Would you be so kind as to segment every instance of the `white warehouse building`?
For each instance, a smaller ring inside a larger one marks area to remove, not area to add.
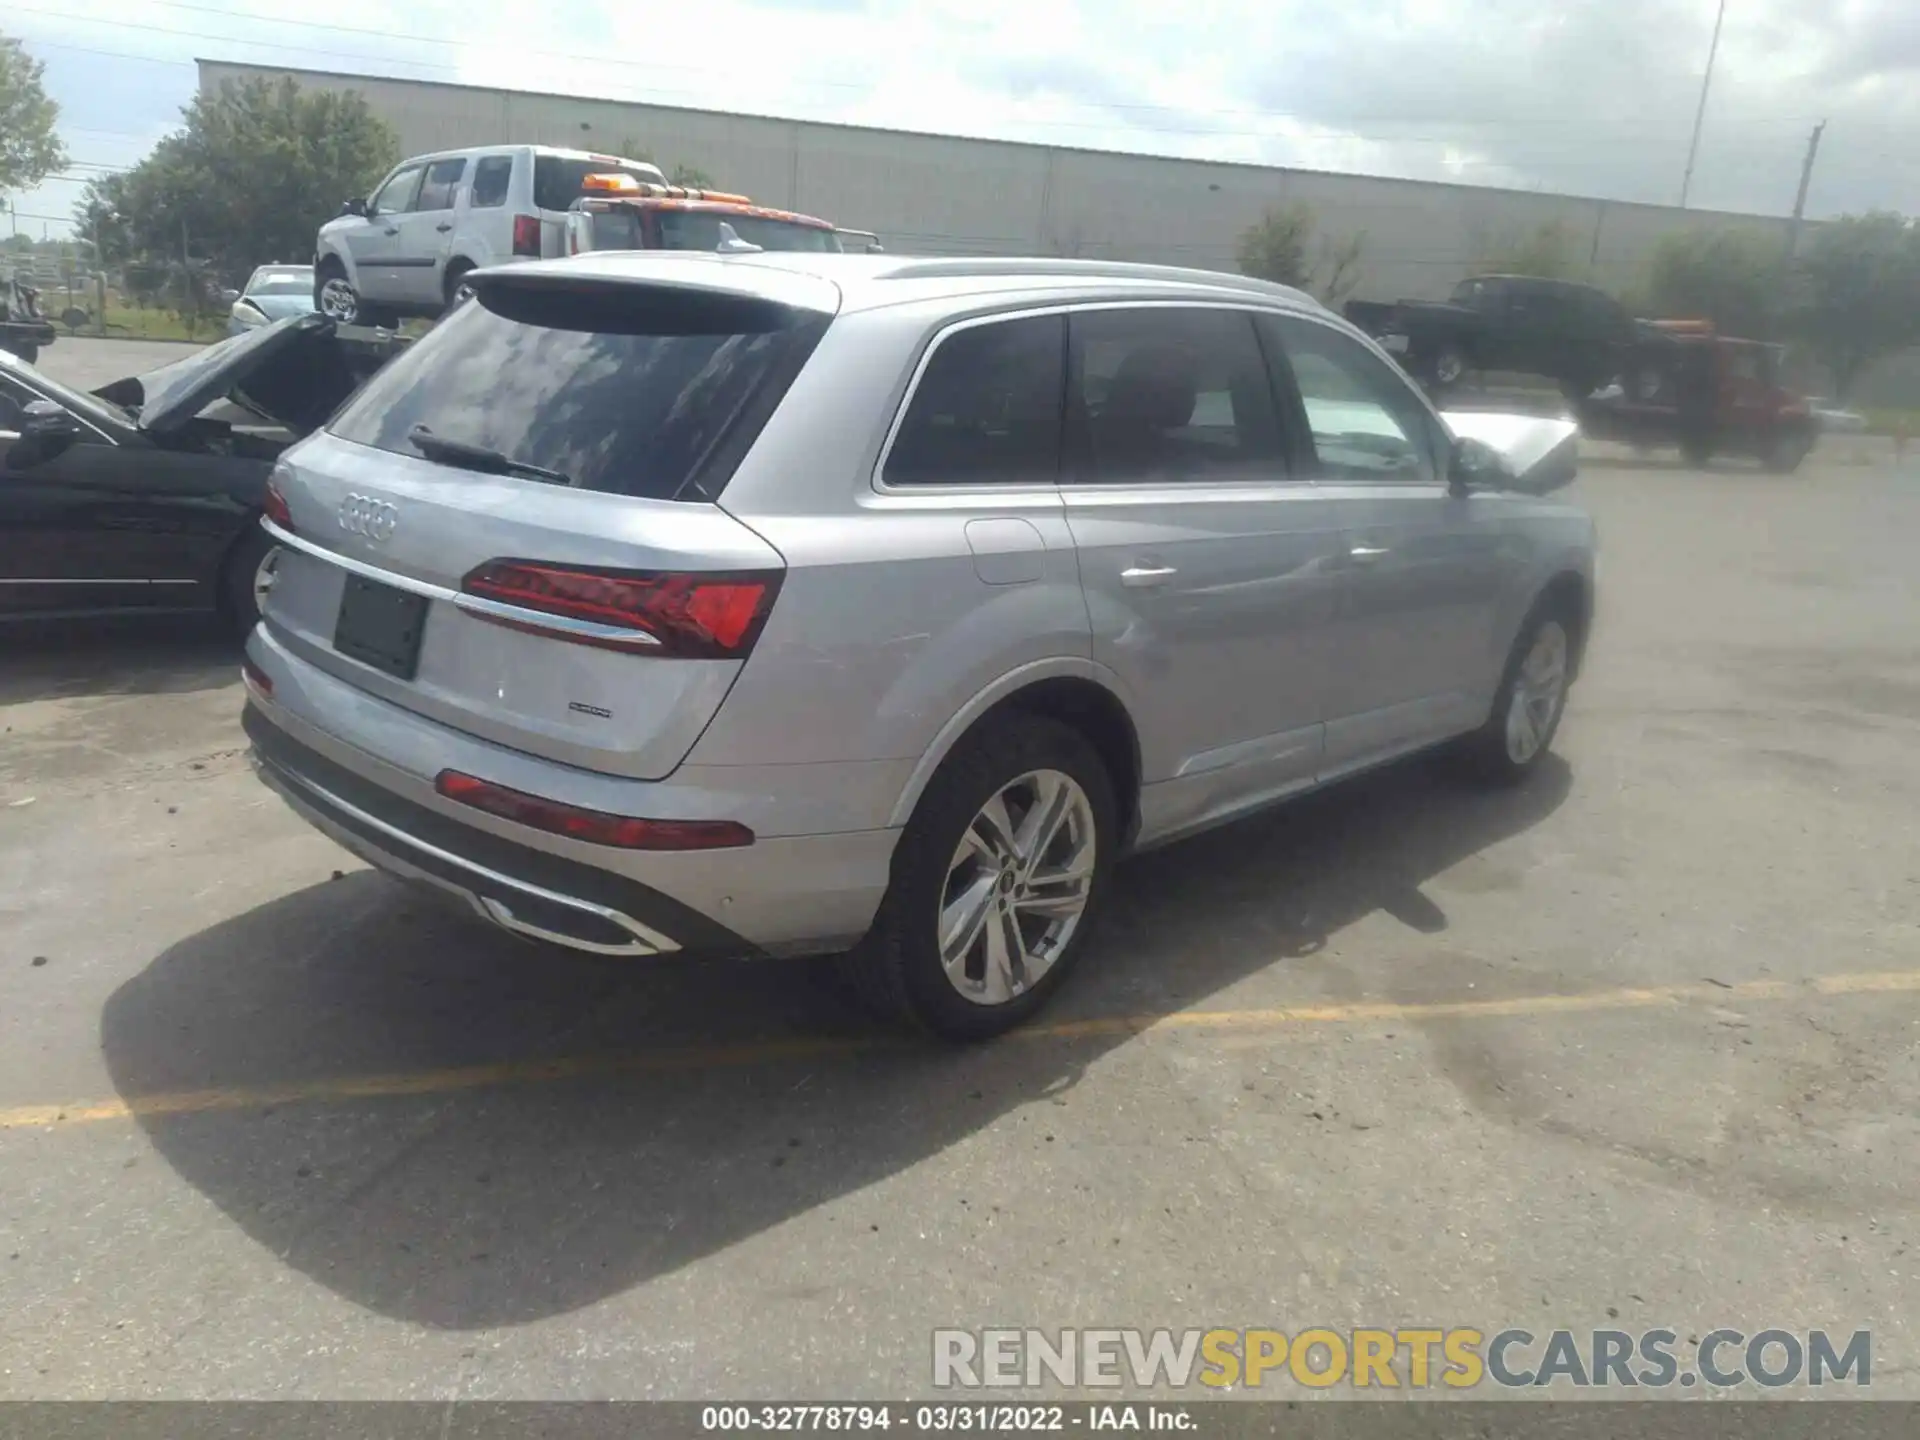
[[[198,82],[206,92],[233,78],[289,76],[305,87],[358,92],[398,133],[403,154],[494,143],[538,143],[605,151],[634,139],[662,166],[689,165],[759,202],[819,216],[845,228],[876,232],[888,250],[904,253],[1016,253],[1113,258],[1232,270],[1238,237],[1270,207],[1303,201],[1329,238],[1364,234],[1357,295],[1440,297],[1498,247],[1554,221],[1566,229],[1591,281],[1617,290],[1637,285],[1661,236],[1690,228],[1739,229],[1788,241],[1788,219],[1460,185],[986,140],[402,79],[257,66],[201,59]]]

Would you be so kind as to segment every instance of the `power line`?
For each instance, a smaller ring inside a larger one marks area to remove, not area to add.
[[[1102,101],[1098,108],[1122,112],[1167,113],[1290,120],[1337,126],[1447,123],[1469,125],[1524,123],[1538,129],[1538,119],[1505,115],[1464,120],[1455,115],[1429,117],[1365,115],[1310,121],[1306,116],[1254,107],[1209,107],[1142,102]],[[285,17],[179,0],[149,0],[165,8],[258,24],[268,24],[455,49],[464,48],[464,42],[450,37]],[[602,53],[566,52],[516,46],[518,55],[577,61],[602,66],[730,77],[738,74],[736,67],[644,60],[615,60]],[[812,88],[831,88],[865,93],[871,88],[862,82],[809,79],[798,82]],[[1798,126],[1808,117],[1778,115],[1749,123]],[[235,43],[266,43],[159,27],[147,27],[195,38],[220,38]],[[1649,128],[1644,134],[1670,134],[1668,127]],[[419,65],[432,62],[402,61]]]
[[[1337,122],[1313,119],[1294,113],[1249,108],[1176,106],[1143,102],[1101,102],[1093,108],[1114,112],[1243,118],[1299,127],[1313,137],[1349,142],[1399,145],[1470,146],[1475,143],[1474,129],[1510,124],[1524,125],[1535,133],[1544,127],[1538,119],[1502,116],[1461,120],[1454,117],[1355,117]],[[179,38],[205,40],[377,66],[397,65],[452,75],[464,73],[458,65],[394,55],[379,56],[122,20],[117,27]],[[316,29],[416,44],[461,48],[460,41],[408,33],[257,15],[171,0],[154,0],[179,9],[251,21]],[[725,67],[613,58],[607,56],[524,48],[521,55],[583,63],[615,70],[722,76],[738,73]],[[1224,138],[1294,138],[1268,130],[1250,130],[1198,124],[1187,126],[1134,126],[1143,133]],[[1458,125],[1459,131],[1445,135],[1367,134],[1348,127],[1367,124]],[[1050,129],[1112,131],[1112,123],[1031,117],[1021,123]],[[35,42],[88,53],[187,67],[193,63],[46,41]],[[861,82],[795,78],[789,82],[809,89],[843,90],[866,94],[871,88]],[[1671,133],[1670,126],[1615,133],[1609,143],[1630,144],[1632,135],[1663,136]],[[19,6],[16,12],[56,18],[62,12]],[[1581,126],[1559,127],[1562,133],[1579,133]],[[405,80],[408,76],[368,77]]]

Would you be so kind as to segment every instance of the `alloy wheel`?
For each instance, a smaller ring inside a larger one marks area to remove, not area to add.
[[[1080,925],[1092,892],[1097,842],[1093,807],[1079,783],[1060,770],[1044,769],[1021,775],[998,790],[981,808],[963,834],[949,865],[938,914],[938,941],[942,965],[952,986],[967,999],[984,1006],[1003,1004],[1030,990],[1056,963]]]
[[[359,300],[351,285],[344,277],[335,276],[327,279],[322,285],[319,300],[319,308],[324,315],[340,324],[351,324],[358,314]]]
[[[1515,766],[1531,762],[1550,738],[1566,693],[1568,645],[1566,629],[1557,621],[1547,620],[1536,630],[1533,641],[1514,679],[1505,724],[1506,751]]]
[[[277,577],[277,569],[281,555],[280,547],[270,549],[256,567],[252,582],[252,595],[255,612],[262,613]]]

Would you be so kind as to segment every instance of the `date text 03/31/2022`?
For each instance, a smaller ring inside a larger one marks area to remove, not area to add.
[[[1191,1413],[1178,1405],[1129,1403],[1062,1405],[1058,1404],[926,1403],[920,1404],[796,1404],[704,1406],[701,1413],[701,1431],[722,1434],[801,1431],[886,1432],[898,1428],[908,1433],[1117,1431],[1192,1432],[1197,1426]]]

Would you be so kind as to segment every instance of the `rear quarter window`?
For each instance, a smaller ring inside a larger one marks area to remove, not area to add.
[[[442,439],[485,447],[515,461],[558,472],[575,488],[663,499],[714,498],[825,332],[828,317],[742,297],[669,294],[636,286],[558,287],[497,284],[454,313],[384,368],[344,407],[328,429],[341,439],[412,457],[422,453],[409,439],[419,425]]]
[[[959,485],[1053,485],[1058,479],[1062,443],[1067,323],[1062,315],[1008,319],[964,326],[940,338],[924,366],[883,467],[882,480],[894,486]]]

